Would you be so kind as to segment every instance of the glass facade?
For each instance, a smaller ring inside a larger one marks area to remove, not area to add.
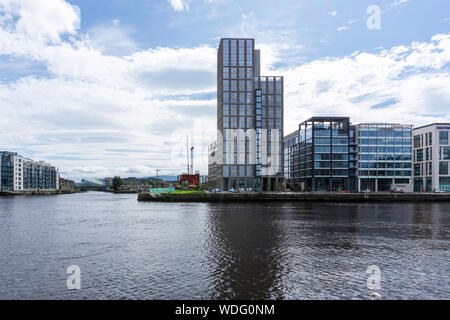
[[[335,117],[314,117],[300,124],[299,130],[287,136],[284,143],[284,155],[285,177],[290,188],[295,190],[314,191],[333,191],[356,190],[356,151],[355,128],[350,125],[349,118]]]
[[[358,133],[358,177],[360,180],[360,190],[383,191],[390,191],[393,184],[409,184],[412,177],[412,126],[407,125],[385,124],[360,124],[357,129]],[[423,154],[419,156],[423,157]]]
[[[17,156],[17,153],[5,152],[0,152],[0,191],[13,191],[14,189],[14,169],[13,156]]]

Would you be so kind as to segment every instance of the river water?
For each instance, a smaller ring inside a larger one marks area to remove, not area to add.
[[[376,291],[385,299],[450,299],[450,203],[397,204],[285,203],[237,203],[233,204],[181,203],[149,203],[137,202],[135,193],[119,195],[97,192],[79,194],[23,197],[0,197],[0,299],[367,299],[367,294]],[[65,272],[70,265],[80,266],[81,290],[68,290],[66,280],[70,275]],[[368,266],[377,266],[381,272],[379,289],[368,289]]]

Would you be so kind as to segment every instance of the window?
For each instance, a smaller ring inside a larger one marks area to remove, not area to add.
[[[229,115],[229,106],[228,104],[224,104],[223,107],[223,114],[225,115]]]
[[[240,177],[244,177],[245,175],[245,166],[239,166],[239,175]]]
[[[423,161],[423,149],[419,149],[418,151],[417,149],[417,162],[419,162]]]
[[[252,91],[253,89],[253,81],[249,80],[247,80],[247,91]]]
[[[223,83],[223,90],[225,91],[229,91],[229,82],[228,80],[224,80]]]
[[[442,159],[445,160],[450,160],[450,147],[443,147],[442,150],[443,148],[443,152]]]
[[[414,174],[415,176],[419,176],[421,175],[420,172],[420,164],[414,164]]]
[[[440,162],[439,165],[439,175],[448,175],[448,162]]]
[[[229,69],[228,67],[224,67],[223,70],[223,77],[224,79],[228,79],[229,77]]]
[[[224,177],[228,177],[229,175],[229,166],[225,165],[223,167],[223,175]]]
[[[245,80],[240,80],[239,83],[239,91],[245,91]]]
[[[440,177],[439,180],[439,189],[442,191],[450,191],[450,177]]]
[[[244,117],[239,117],[239,128],[245,128],[246,122],[246,118]]]
[[[439,134],[439,144],[444,145],[448,145],[448,131],[440,131]]]
[[[229,128],[229,117],[223,117],[223,127],[225,128]]]
[[[245,68],[239,68],[239,77],[240,79],[244,79],[246,78],[245,75]]]
[[[247,68],[247,79],[252,79],[253,77],[252,68]]]

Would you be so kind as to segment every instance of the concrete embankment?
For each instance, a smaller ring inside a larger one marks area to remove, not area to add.
[[[287,193],[228,193],[225,192],[221,193],[189,194],[175,194],[167,193],[163,194],[147,193],[138,193],[138,201],[176,202],[268,202],[279,201],[328,202],[435,202],[450,201],[450,194],[438,193]]]
[[[41,195],[49,195],[68,194],[77,193],[80,191],[66,191],[46,190],[41,190],[37,191],[22,191],[21,192],[15,191],[0,191],[0,196],[22,196]]]

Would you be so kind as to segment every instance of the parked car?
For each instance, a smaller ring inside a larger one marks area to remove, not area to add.
[[[400,189],[393,189],[392,188],[391,193],[405,193],[405,191]]]

